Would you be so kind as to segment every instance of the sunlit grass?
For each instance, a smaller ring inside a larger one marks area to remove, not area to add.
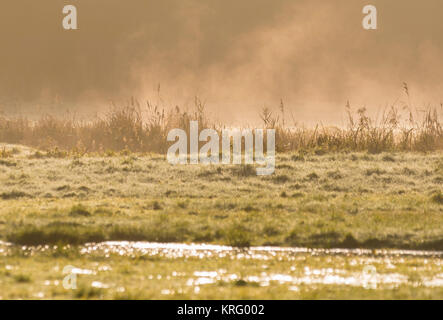
[[[254,259],[232,259],[228,257],[176,258],[142,254],[121,255],[103,251],[81,253],[84,243],[117,240],[180,243],[208,243],[235,246],[242,252],[249,246],[270,246],[328,248],[398,248],[432,250],[443,250],[443,208],[441,200],[443,175],[441,151],[425,153],[407,152],[385,152],[378,154],[366,152],[326,152],[308,151],[277,154],[275,175],[257,177],[253,166],[219,165],[175,166],[168,163],[162,155],[124,151],[105,154],[37,151],[26,147],[7,145],[4,149],[8,156],[0,160],[0,240],[15,243],[5,251],[0,243],[0,297],[16,299],[326,299],[374,298],[379,299],[437,299],[443,297],[441,281],[442,257],[411,257],[381,258],[376,256],[303,254],[266,260]],[[367,264],[375,266],[381,281],[376,289],[363,288],[358,280]],[[88,272],[78,275],[78,286],[75,291],[63,288],[63,267],[70,265]],[[326,283],[332,279],[343,281],[357,281],[358,285]],[[215,273],[220,278],[202,279],[209,284],[197,284],[199,279]],[[391,285],[390,279],[401,279]]]
[[[328,155],[305,154],[302,160],[290,154],[283,154],[277,157],[275,174],[268,177],[240,174],[244,170],[237,166],[173,166],[158,156],[137,154],[108,157],[87,156],[79,157],[30,159],[25,155],[18,155],[8,160],[16,165],[0,165],[0,192],[2,205],[0,209],[0,239],[27,245],[64,243],[77,244],[94,241],[123,240],[166,242],[195,242],[222,243],[241,247],[252,245],[271,245],[329,247],[387,247],[425,249],[442,249],[443,208],[441,204],[441,153],[424,154],[411,153],[386,153],[378,155],[363,153],[336,153]]]
[[[63,118],[47,115],[32,121],[23,117],[14,117],[0,116],[0,142],[21,144],[46,150],[46,156],[59,158],[93,152],[111,156],[119,152],[152,152],[165,154],[168,148],[167,135],[171,129],[180,128],[189,133],[190,120],[198,121],[200,130],[213,128],[220,132],[227,125],[214,122],[206,113],[204,103],[196,97],[194,111],[185,111],[178,107],[171,109],[152,104],[148,102],[144,106],[134,99],[122,107],[113,107],[101,117],[81,121],[74,117]],[[278,152],[300,152],[300,160],[305,152],[313,152],[319,156],[329,152],[346,151],[366,151],[373,154],[385,151],[434,151],[443,149],[443,131],[441,123],[441,108],[402,106],[395,105],[384,111],[380,118],[372,118],[367,115],[365,107],[354,112],[348,102],[346,106],[348,120],[345,127],[339,127],[319,125],[312,127],[306,127],[296,122],[289,125],[284,121],[285,107],[283,102],[276,113],[265,107],[260,114],[263,123],[259,127],[276,130],[276,148]],[[0,153],[0,158],[6,158],[14,153],[3,149]],[[43,156],[41,152],[33,154],[35,158]]]

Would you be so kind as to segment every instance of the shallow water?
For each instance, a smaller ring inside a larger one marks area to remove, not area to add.
[[[202,286],[215,284],[221,281],[226,283],[243,281],[247,283],[253,283],[263,287],[273,284],[284,284],[289,286],[289,290],[298,291],[300,285],[342,285],[375,289],[379,287],[392,288],[410,282],[409,276],[400,272],[401,267],[408,263],[408,259],[414,259],[415,270],[428,264],[432,263],[439,269],[443,264],[443,252],[433,251],[393,250],[339,249],[319,249],[275,247],[253,247],[245,249],[240,249],[228,246],[197,244],[184,244],[133,242],[107,242],[95,244],[88,244],[81,249],[81,254],[102,254],[106,256],[113,254],[124,256],[138,256],[142,255],[157,256],[169,259],[190,258],[204,259],[219,258],[227,258],[233,260],[253,260],[265,262],[274,261],[288,262],[303,259],[307,257],[341,257],[347,260],[352,265],[361,267],[359,271],[351,271],[344,268],[312,268],[305,262],[302,272],[296,272],[296,267],[291,268],[290,273],[275,273],[271,270],[265,270],[257,275],[240,276],[223,269],[208,271],[195,271],[185,284],[198,288]],[[430,277],[422,277],[419,283],[413,284],[428,287],[443,287],[443,269],[440,274]],[[378,272],[374,265],[382,265],[391,272]]]
[[[298,291],[301,286],[332,285],[359,287],[370,289],[384,288],[391,289],[404,284],[430,288],[443,287],[443,252],[435,251],[344,249],[321,249],[274,247],[252,247],[245,249],[219,245],[162,243],[118,241],[86,244],[78,249],[82,257],[96,256],[108,258],[115,255],[130,258],[147,256],[162,259],[193,259],[202,260],[201,266],[206,266],[205,261],[223,261],[224,268],[220,268],[182,272],[178,270],[170,275],[170,278],[183,279],[188,287],[200,290],[200,286],[207,286],[219,283],[251,284],[261,287],[284,285],[291,291]],[[6,255],[11,254],[18,249],[22,253],[30,256],[59,249],[55,246],[19,247],[9,243],[0,242],[0,254]],[[250,272],[246,266],[239,275],[238,270],[230,269],[231,261],[262,263],[261,271]],[[283,271],[277,267],[284,264],[291,266]],[[96,274],[104,270],[87,270],[89,274]],[[164,290],[163,295],[173,294],[174,290]],[[411,272],[419,275],[419,279],[411,279]],[[77,274],[87,274],[85,270],[77,269]],[[151,279],[156,279],[160,275],[154,275]],[[96,280],[92,286],[99,286]]]
[[[111,241],[101,243],[89,244],[85,245],[81,251],[84,254],[102,251],[106,254],[110,253],[130,256],[136,254],[159,255],[171,258],[192,257],[207,258],[215,256],[222,257],[228,256],[237,258],[258,259],[264,260],[281,256],[289,257],[299,254],[322,255],[366,256],[379,257],[404,257],[408,256],[415,257],[426,257],[443,258],[443,251],[392,250],[344,249],[321,249],[301,248],[279,247],[253,247],[242,249],[229,246],[202,244],[159,243],[145,242]]]

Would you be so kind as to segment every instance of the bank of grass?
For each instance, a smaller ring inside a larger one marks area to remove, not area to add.
[[[250,173],[256,171],[254,166],[174,166],[158,155],[127,153],[101,157],[96,155],[34,158],[31,153],[19,152],[7,160],[8,164],[0,166],[0,239],[22,245],[69,244],[75,245],[112,240],[167,242],[188,242],[223,244],[239,247],[261,245],[286,246],[366,248],[393,248],[443,250],[442,162],[442,153],[384,153],[377,155],[366,153],[332,153],[321,155],[314,153],[286,153],[277,155],[275,175],[262,177]]]
[[[119,215],[104,219],[93,215],[86,218],[74,218],[59,209],[54,214],[41,212],[45,217],[41,219],[22,215],[23,224],[17,225],[13,222],[9,222],[1,228],[6,232],[5,240],[16,244],[28,245],[65,244],[79,245],[91,242],[114,241],[131,241],[204,243],[223,244],[239,247],[247,247],[254,245],[287,246],[321,248],[391,248],[437,250],[443,250],[442,209],[427,199],[422,199],[422,203],[430,202],[425,213],[411,212],[404,213],[395,209],[390,212],[368,208],[363,201],[376,201],[382,204],[392,200],[396,205],[404,207],[416,199],[407,199],[375,197],[361,199],[337,199],[318,206],[321,211],[314,212],[313,207],[306,207],[300,202],[300,209],[292,213],[284,212],[284,205],[279,209],[274,209],[268,212],[257,209],[253,212],[235,210],[225,215],[210,214],[206,208],[197,215],[191,212],[142,213],[135,204],[131,215],[126,217]],[[360,207],[361,212],[354,214],[353,209],[345,204],[349,200]],[[192,208],[198,204],[190,202],[189,206]],[[117,207],[109,210],[118,211]],[[126,204],[127,200],[119,200]]]

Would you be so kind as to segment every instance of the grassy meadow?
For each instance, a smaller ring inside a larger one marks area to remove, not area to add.
[[[92,156],[55,158],[50,155],[20,154],[0,160],[0,202],[0,234],[2,240],[25,245],[38,245],[63,243],[74,244],[112,240],[126,240],[168,242],[203,242],[237,246],[264,245],[326,247],[382,247],[443,250],[442,196],[443,164],[441,153],[427,154],[404,153],[371,155],[362,153],[315,155],[284,154],[277,157],[275,175],[258,177],[253,166],[197,165],[170,165],[163,156],[133,154],[102,157]]]
[[[351,274],[361,271],[366,262],[352,263],[354,256],[302,254],[261,260],[220,257],[183,257],[175,258],[137,253],[128,255],[97,253],[81,254],[85,244],[107,241],[134,241],[223,244],[244,250],[251,246],[270,246],[324,248],[361,248],[378,249],[389,248],[443,251],[443,156],[439,151],[427,153],[407,152],[371,154],[366,152],[342,152],[321,154],[302,152],[277,154],[275,175],[259,177],[251,165],[170,165],[162,155],[124,152],[101,155],[95,154],[76,155],[41,151],[14,145],[5,145],[3,151],[9,155],[0,159],[0,240],[16,245],[0,250],[3,256],[0,265],[0,290],[2,298],[204,298],[439,298],[443,297],[441,286],[435,288],[417,284],[423,278],[441,274],[441,257],[431,258],[429,266],[419,257],[405,259],[396,257],[388,263],[383,259],[375,261],[379,273],[393,264],[403,272],[407,280],[394,287],[380,287],[376,290],[342,284],[305,283],[295,286],[276,280],[264,287],[252,277],[266,271],[277,275],[285,270],[295,276],[307,267],[321,270],[338,269]],[[61,285],[64,276],[61,269],[67,265],[94,271],[94,275],[79,275],[79,289],[66,291]],[[195,273],[224,270],[231,278],[220,277],[206,285],[196,286],[188,283]],[[96,271],[106,265],[106,272]],[[269,270],[261,270],[267,263]]]
[[[198,120],[202,127],[223,128],[210,123],[204,113],[204,106],[196,99],[196,113],[187,113],[177,109],[168,113],[148,103],[149,118],[144,117],[137,102],[89,122],[49,117],[33,120],[0,116],[0,198],[0,299],[259,299],[414,298],[443,299],[442,253],[443,249],[443,134],[437,111],[428,109],[420,121],[411,114],[407,124],[403,123],[393,107],[379,122],[370,119],[362,108],[353,116],[349,109],[348,128],[317,127],[311,129],[285,126],[278,116],[264,108],[261,116],[265,127],[276,129],[277,155],[275,173],[269,176],[257,176],[254,165],[170,165],[166,159],[166,134],[171,127],[188,129],[189,119]],[[224,249],[142,249],[132,244],[146,243],[181,244],[199,244],[222,245]],[[78,277],[78,287],[74,290],[62,287],[65,266],[74,266]],[[376,269],[368,288],[367,266]],[[300,251],[281,248],[307,248]],[[284,113],[283,102],[279,110]]]

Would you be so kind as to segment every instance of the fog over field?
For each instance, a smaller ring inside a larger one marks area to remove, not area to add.
[[[170,307],[160,306],[165,319],[183,316],[198,318],[225,315],[223,308],[236,306],[236,314],[252,318],[262,303],[268,316],[277,316],[262,300],[443,299],[443,0],[0,0],[0,299],[174,300]],[[226,299],[229,304],[207,302]]]
[[[282,98],[296,120],[304,122],[342,123],[344,107],[348,99],[355,106],[364,106],[374,112],[399,99],[407,99],[402,93],[402,82],[408,82],[413,105],[440,104],[443,86],[443,41],[442,0],[389,0],[355,1],[301,0],[165,0],[161,1],[133,0],[129,2],[118,0],[75,0],[58,2],[50,1],[20,0],[3,3],[0,10],[0,109],[6,112],[20,112],[31,115],[47,112],[63,112],[67,109],[81,113],[102,110],[112,101],[120,103],[135,95],[139,100],[158,99],[158,88],[165,106],[179,105],[191,108],[196,94],[205,101],[214,118],[226,122],[251,122],[258,119],[259,110],[265,105],[276,108]],[[79,30],[67,31],[62,28],[62,7],[69,3],[78,8]],[[367,31],[362,28],[362,8],[369,3],[378,8],[378,31]]]

